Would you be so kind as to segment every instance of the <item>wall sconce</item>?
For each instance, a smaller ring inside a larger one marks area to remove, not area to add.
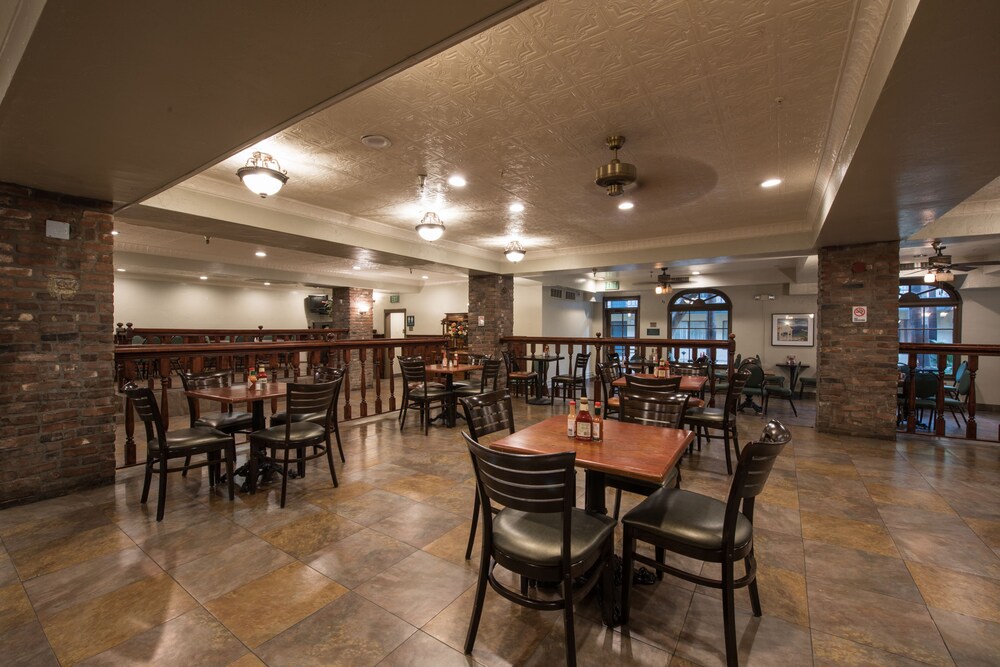
[[[361,302],[358,306],[358,311],[360,314],[364,314],[368,313],[370,309],[370,305],[366,302]]]

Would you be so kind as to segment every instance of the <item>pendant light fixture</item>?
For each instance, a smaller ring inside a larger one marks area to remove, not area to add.
[[[258,151],[255,151],[248,160],[245,166],[236,171],[237,175],[247,188],[264,198],[277,193],[287,181],[288,177],[285,171],[281,170],[280,164],[269,154]]]
[[[436,213],[432,211],[428,211],[423,216],[419,224],[415,227],[421,237],[428,241],[435,241],[442,237],[445,230],[445,226]]]
[[[506,245],[504,253],[508,261],[514,263],[518,263],[524,258],[526,251],[519,241],[513,240]]]

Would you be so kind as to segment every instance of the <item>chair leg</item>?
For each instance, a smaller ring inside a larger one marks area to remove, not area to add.
[[[665,548],[657,546],[655,549],[655,557],[657,562],[662,565],[665,565]],[[656,571],[657,580],[662,581],[663,579],[664,572],[660,570]]]
[[[624,530],[622,551],[623,555],[622,572],[622,596],[621,619],[622,625],[627,625],[629,621],[630,607],[630,597],[632,585],[633,554],[636,548],[636,538],[634,532],[630,527],[626,526]]]
[[[733,446],[737,460],[738,460],[741,454],[738,439],[738,431],[737,427],[735,423],[731,424],[732,432],[732,436]]]
[[[282,484],[280,502],[280,507],[283,508],[285,507],[288,472],[290,448],[286,447],[284,453],[282,476]]]
[[[184,466],[182,473],[182,477],[187,477],[188,472],[191,460],[191,455],[185,457],[185,461]]]
[[[613,516],[614,520],[618,520],[619,516],[622,493],[622,489],[616,489],[615,502]]]
[[[564,608],[564,632],[566,644],[566,661],[567,667],[576,667],[574,610],[572,586],[572,578],[567,575],[563,582]]]
[[[144,476],[144,482],[141,497],[141,503],[143,504],[147,503],[153,467],[153,458],[147,454],[147,459]]]
[[[167,485],[167,474],[166,469],[167,467],[165,459],[161,459],[158,484],[157,519],[156,517],[157,522],[162,521],[164,515]]]
[[[748,583],[748,591],[754,616],[758,617],[762,616],[762,609],[756,580],[756,576]],[[752,549],[751,552],[745,560],[745,564],[746,572],[749,572],[756,567]]]
[[[727,667],[738,667],[738,658],[735,627],[734,588],[734,566],[732,561],[722,562],[722,592],[724,627]]]
[[[726,460],[727,470],[727,474],[731,475],[733,474],[730,449],[730,438],[729,429],[723,429],[724,444]]]
[[[478,524],[481,503],[479,497],[478,489],[477,489],[474,500],[474,511],[473,511],[471,527],[465,557],[466,560],[470,560]]]
[[[327,442],[326,451],[328,462],[330,469],[332,481],[336,489],[339,485],[336,474],[335,469],[334,462],[332,457],[331,444],[329,440],[329,435],[327,435]]]
[[[484,604],[487,582],[489,574],[490,557],[485,548],[485,544],[481,557],[480,570],[478,579],[473,611],[464,648],[465,654],[471,654],[473,650],[482,614]]]
[[[342,463],[346,463],[346,460],[342,446],[341,437],[339,433],[339,425],[335,425],[332,430],[335,435],[336,440],[338,447],[338,449]]]
[[[793,414],[797,417],[797,410],[790,396],[789,395],[788,401],[793,410]]]
[[[264,450],[255,446],[251,440],[248,462],[249,468],[247,482],[251,494],[256,494],[258,471],[258,457],[262,455]]]
[[[236,457],[235,450],[235,438],[226,449],[225,458],[227,481],[229,500],[233,501],[235,498],[234,469],[234,465]]]

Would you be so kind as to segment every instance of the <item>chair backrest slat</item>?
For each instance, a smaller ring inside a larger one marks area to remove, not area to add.
[[[480,382],[480,391],[485,392],[488,390],[496,390],[498,382],[501,360],[485,359],[482,362],[482,368]]]
[[[791,439],[791,433],[779,421],[772,419],[765,425],[760,440],[746,444],[741,453],[728,497],[723,529],[723,541],[726,548],[732,548],[735,537],[735,528],[737,517],[742,505],[742,512],[752,521],[754,499],[762,492],[778,456]]]
[[[674,393],[680,389],[681,377],[652,378],[640,378],[633,375],[626,375],[626,388],[636,390],[669,393]]]
[[[575,452],[530,456],[498,452],[479,445],[467,434],[463,433],[469,449],[485,509],[483,517],[489,527],[491,523],[492,503],[498,503],[515,510],[538,513],[568,512],[572,507],[572,501],[575,494],[575,478],[574,474]]]
[[[328,412],[332,410],[334,394],[338,391],[338,385],[343,381],[342,377],[337,380],[328,382],[308,384],[296,383],[287,383],[286,388],[286,411],[289,416],[303,414],[312,414],[320,412]],[[287,424],[291,424],[293,420],[289,419]]]
[[[506,430],[512,434],[515,430],[512,402],[510,396],[504,388],[474,396],[459,398],[473,439],[477,441],[483,436]]]
[[[669,428],[681,428],[682,422],[690,395],[679,392],[654,392],[636,389],[627,387],[621,394],[621,420],[630,422]]]
[[[135,410],[144,425],[147,438],[147,446],[156,448],[164,451],[168,449],[166,438],[166,432],[163,427],[161,417],[153,391],[148,388],[132,388],[124,391],[127,397],[131,400]]]
[[[747,383],[751,374],[749,366],[753,365],[751,361],[747,361],[736,370],[731,378],[727,392],[725,407],[726,415],[731,415],[736,413],[738,407],[742,392]]]

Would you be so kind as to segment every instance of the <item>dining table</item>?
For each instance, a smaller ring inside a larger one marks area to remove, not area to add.
[[[536,386],[536,396],[530,399],[526,399],[526,402],[533,405],[551,405],[554,401],[551,395],[546,399],[544,395],[544,391],[547,387],[548,368],[551,363],[563,360],[566,357],[555,354],[544,354],[538,354],[522,355],[515,357],[519,360],[533,363],[535,370],[538,374]]]
[[[810,368],[810,365],[806,364],[785,362],[775,364],[776,367],[784,369],[788,373],[790,381],[789,388],[794,391],[801,370]]]
[[[445,377],[445,387],[447,391],[453,392],[455,376],[475,371],[480,371],[483,367],[477,364],[459,363],[455,363],[443,364],[438,363],[434,364],[425,364],[425,370],[428,375],[433,374]],[[454,400],[452,400],[449,409],[441,413],[448,427],[452,427],[455,425],[456,413],[456,408]]]
[[[257,383],[252,387],[245,384],[237,384],[224,387],[212,387],[189,390],[184,393],[189,397],[214,401],[227,405],[250,403],[251,406],[252,431],[256,431],[266,428],[266,418],[264,408],[265,400],[283,398],[287,395],[287,382],[268,382],[263,384]],[[249,460],[233,472],[238,476],[247,477],[249,473]],[[296,474],[301,477],[305,475],[304,461],[298,467]],[[263,466],[259,474],[266,479],[271,471]],[[241,491],[246,492],[250,486],[248,478],[241,486]]]
[[[557,415],[522,429],[490,443],[490,447],[499,451],[522,454],[546,454],[572,451],[576,452],[576,466],[585,471],[585,506],[588,511],[606,514],[606,475],[611,474],[659,484],[663,482],[670,469],[676,465],[694,438],[694,432],[685,430],[610,420],[604,420],[603,441],[578,441],[567,436],[566,415]]]
[[[680,376],[666,376],[669,377],[681,377],[679,391],[686,393],[697,393],[700,395],[709,379],[707,376],[695,376],[684,375]],[[623,388],[627,386],[627,378],[624,376],[614,380],[611,385],[618,388]],[[649,373],[634,373],[630,377],[642,379],[655,379],[657,375]]]

